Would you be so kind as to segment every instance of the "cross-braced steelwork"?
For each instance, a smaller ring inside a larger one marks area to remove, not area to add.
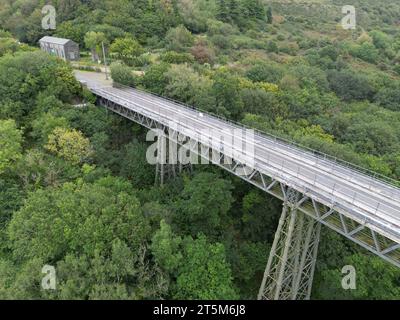
[[[400,245],[386,232],[385,228],[378,229],[371,223],[356,212],[342,204],[333,197],[325,197],[307,187],[295,185],[290,181],[281,176],[269,171],[265,169],[261,170],[257,164],[253,170],[249,171],[248,175],[241,176],[239,177],[284,201],[285,193],[285,186],[290,186],[303,194],[298,209],[313,217],[318,221],[331,228],[376,254],[400,267]],[[168,126],[152,117],[147,116],[145,111],[139,112],[130,107],[130,103],[125,99],[118,98],[115,94],[111,94],[104,91],[94,90],[99,98],[98,102],[112,111],[138,123],[150,129],[161,129],[168,133]],[[222,154],[220,159],[212,159],[214,163],[234,174],[237,167],[243,165],[233,159],[232,163],[228,165],[224,165],[224,157]],[[204,145],[206,148],[211,146]]]
[[[300,195],[296,190],[288,189],[286,195],[283,210],[273,244],[258,297],[258,299],[269,300],[304,300],[310,298],[318,248],[321,225],[313,219],[299,211],[297,207]]]
[[[142,125],[150,129],[161,129],[168,138],[178,134],[199,144],[201,148],[193,148],[192,152],[209,159],[215,164],[266,192],[284,201],[285,205],[263,284],[258,297],[268,299],[309,299],[321,225],[327,226],[373,253],[395,265],[400,267],[400,191],[395,182],[388,183],[368,174],[349,164],[332,160],[326,155],[321,156],[318,152],[303,149],[264,133],[257,133],[252,142],[255,146],[255,162],[249,166],[248,154],[232,156],[224,153],[225,147],[235,148],[231,145],[216,146],[208,139],[199,139],[199,131],[205,129],[221,130],[243,128],[239,125],[206,113],[199,112],[186,106],[146,93],[130,88],[114,88],[97,84],[83,77],[89,88],[98,98],[98,102],[110,110]],[[238,174],[238,168],[242,168],[242,174]]]
[[[176,178],[177,173],[176,172],[176,166],[174,160],[176,155],[170,153],[175,149],[171,148],[168,148],[168,138],[164,132],[158,136],[157,143],[157,158],[155,180],[155,184],[164,185],[166,179]]]
[[[159,184],[162,186],[168,180],[176,178],[177,175],[176,170],[176,166],[172,164],[164,164],[160,162],[156,164],[155,184]]]
[[[254,170],[249,171],[248,175],[241,175],[240,178],[256,186],[266,192],[282,200],[285,200],[286,186],[289,186],[302,194],[298,209],[308,215],[370,251],[384,259],[400,267],[400,239],[400,235],[394,234],[387,228],[388,224],[379,224],[379,220],[372,220],[366,216],[361,215],[345,202],[341,202],[334,196],[329,197],[318,193],[316,188],[311,189],[305,185],[295,185],[292,181],[268,168],[260,168],[260,164],[256,164]],[[125,98],[120,97],[127,94],[123,90],[120,95],[105,90],[91,89],[99,97],[98,102],[110,110],[142,125],[150,129],[160,129],[165,131],[168,137],[168,126],[160,120],[158,116],[148,116],[147,110],[136,111],[135,105]],[[211,159],[213,163],[236,175],[235,169],[243,164],[234,160],[226,166],[223,153],[219,159]],[[378,204],[376,212],[384,206]],[[187,129],[181,124],[181,130]],[[281,166],[285,168],[285,159]],[[305,169],[299,168],[300,173]],[[211,149],[209,145],[204,147]],[[394,202],[400,200],[395,198]],[[332,188],[337,189],[337,185]]]

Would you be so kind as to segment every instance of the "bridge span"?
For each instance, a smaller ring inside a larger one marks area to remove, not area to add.
[[[400,268],[400,189],[397,182],[310,149],[304,148],[269,134],[256,132],[251,141],[246,142],[253,144],[252,154],[234,154],[231,164],[226,164],[223,157],[212,160],[215,164],[236,175],[238,167],[245,166],[250,169],[239,177],[283,201],[284,207],[258,298],[263,299],[306,299],[310,298],[321,225],[325,225]],[[77,79],[87,86],[92,93],[97,96],[98,103],[112,111],[140,124],[150,129],[161,129],[165,132],[179,134],[199,142],[206,150],[213,150],[217,147],[211,143],[211,139],[198,139],[206,132],[234,132],[246,127],[222,118],[140,90],[121,86],[113,87],[112,83],[102,80],[103,75],[84,72],[76,72]],[[235,148],[234,144],[224,147]],[[224,143],[231,143],[229,139]]]

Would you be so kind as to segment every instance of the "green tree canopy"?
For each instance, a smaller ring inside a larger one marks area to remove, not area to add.
[[[123,61],[128,64],[132,62],[134,58],[140,56],[143,52],[144,54],[144,50],[142,47],[138,42],[138,41],[133,38],[129,37],[124,37],[126,38],[119,38],[115,40],[112,44],[110,48],[110,53],[115,53],[117,58]]]
[[[194,40],[192,35],[190,31],[186,29],[183,25],[181,25],[168,31],[166,38],[167,45],[170,50],[179,51],[183,51],[192,46]]]
[[[85,138],[82,133],[74,129],[72,130],[60,127],[57,127],[52,131],[48,137],[48,141],[45,147],[47,150],[68,161],[74,164],[78,164],[88,160],[92,156],[93,152],[89,139]]]
[[[14,166],[16,161],[20,159],[22,155],[22,142],[23,140],[21,131],[17,129],[16,124],[14,120],[0,120],[0,175],[6,170]]]
[[[232,281],[233,280],[229,264],[227,263],[226,259],[224,246],[220,243],[210,244],[205,236],[201,235],[196,239],[189,237],[183,239],[174,235],[169,225],[162,221],[160,230],[154,235],[151,248],[156,260],[164,270],[168,271],[173,278],[176,278],[176,284],[171,288],[173,298],[178,299],[237,299],[238,297]]]

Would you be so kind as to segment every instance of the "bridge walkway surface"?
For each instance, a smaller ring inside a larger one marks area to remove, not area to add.
[[[249,138],[245,132],[242,137],[244,143],[252,146],[250,153],[238,152],[236,144],[224,145],[224,150],[234,150],[234,160],[253,169],[243,179],[284,200],[286,196],[285,188],[292,188],[302,195],[296,205],[299,209],[323,224],[328,226],[376,254],[400,267],[400,189],[396,182],[355,166],[298,146],[268,134],[256,132]],[[213,143],[215,133],[220,136],[246,129],[244,126],[155,95],[132,88],[124,87],[113,87],[112,81],[104,81],[104,75],[77,71],[76,78],[87,86],[97,97],[101,98],[105,106],[119,106],[117,113],[127,117],[131,113],[143,116],[165,127],[170,128],[192,139],[201,139],[202,144],[209,143],[208,147],[217,148]],[[229,144],[231,140],[227,139],[223,144]],[[235,174],[231,167],[231,172]]]

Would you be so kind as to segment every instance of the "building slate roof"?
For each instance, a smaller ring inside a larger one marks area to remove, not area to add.
[[[50,36],[46,36],[39,40],[39,42],[53,43],[54,44],[64,45],[73,40],[68,39],[53,37]]]

